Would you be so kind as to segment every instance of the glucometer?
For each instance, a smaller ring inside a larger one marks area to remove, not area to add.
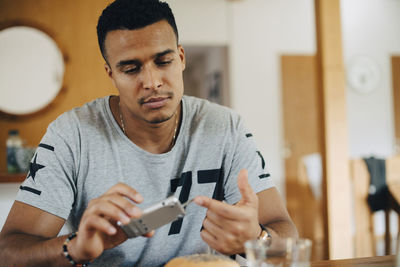
[[[171,196],[166,199],[147,208],[143,211],[143,215],[139,218],[132,219],[127,225],[122,225],[119,221],[118,224],[126,234],[130,238],[140,236],[169,223],[181,218],[185,217],[185,209],[188,204],[192,202],[192,199],[183,204],[174,196]]]

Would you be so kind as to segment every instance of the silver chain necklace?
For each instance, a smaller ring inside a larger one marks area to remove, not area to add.
[[[178,125],[178,121],[177,110],[174,115],[176,117],[175,121],[175,125],[173,137],[171,142],[170,147],[173,147],[175,143],[176,135]],[[124,134],[126,135],[126,131],[122,114],[121,109],[120,102],[120,100],[118,104],[119,108],[119,114],[121,126]]]

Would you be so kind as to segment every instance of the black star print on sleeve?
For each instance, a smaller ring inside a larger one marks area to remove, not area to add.
[[[47,166],[42,165],[37,163],[37,156],[38,152],[36,152],[36,153],[33,160],[30,164],[30,169],[27,178],[32,177],[32,180],[35,181],[36,173],[41,169],[45,168]],[[21,190],[23,190],[28,191],[37,195],[41,195],[41,191],[38,190],[30,187],[28,186],[22,186],[21,184],[20,189]],[[40,143],[38,147],[41,148],[51,151],[55,152],[53,151],[55,150],[53,146],[47,144],[41,143]]]
[[[30,163],[30,168],[29,173],[27,177],[28,180],[29,176],[30,178],[31,176],[34,181],[36,174],[40,169],[45,168],[45,166],[41,165],[36,162],[37,158],[37,154],[36,152],[33,162]]]

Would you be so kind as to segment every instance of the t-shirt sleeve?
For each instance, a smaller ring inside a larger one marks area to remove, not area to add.
[[[16,200],[30,205],[65,219],[67,219],[74,203],[76,192],[76,185],[74,181],[76,161],[73,156],[76,149],[73,144],[73,140],[68,140],[64,130],[60,130],[57,126],[68,124],[68,121],[57,121],[50,125],[40,143],[30,163],[30,169],[26,179],[21,185],[17,195]],[[68,125],[64,125],[62,129],[68,128]]]
[[[254,192],[258,193],[269,188],[274,187],[273,181],[267,168],[267,165],[262,155],[261,151],[258,150],[252,133],[245,128],[242,118],[238,116],[238,121],[232,145],[233,147],[231,161],[225,163],[231,165],[225,169],[229,169],[225,183],[225,198],[228,203],[232,204],[236,203],[241,199],[241,195],[237,185],[237,179],[240,169],[248,169],[248,180]]]

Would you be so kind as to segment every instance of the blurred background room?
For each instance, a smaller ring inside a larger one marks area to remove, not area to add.
[[[399,227],[400,165],[400,0],[168,0],[176,18],[181,43],[185,50],[187,64],[184,76],[186,94],[198,96],[231,107],[242,115],[255,138],[278,189],[286,200],[288,209],[298,228],[300,236],[313,239],[313,259],[332,259],[391,254],[395,253]],[[33,153],[50,122],[66,111],[99,97],[117,93],[106,74],[97,42],[96,29],[97,19],[109,0],[0,0],[0,228],[2,227],[21,183],[25,179]],[[17,168],[7,167],[7,147],[15,147]]]

